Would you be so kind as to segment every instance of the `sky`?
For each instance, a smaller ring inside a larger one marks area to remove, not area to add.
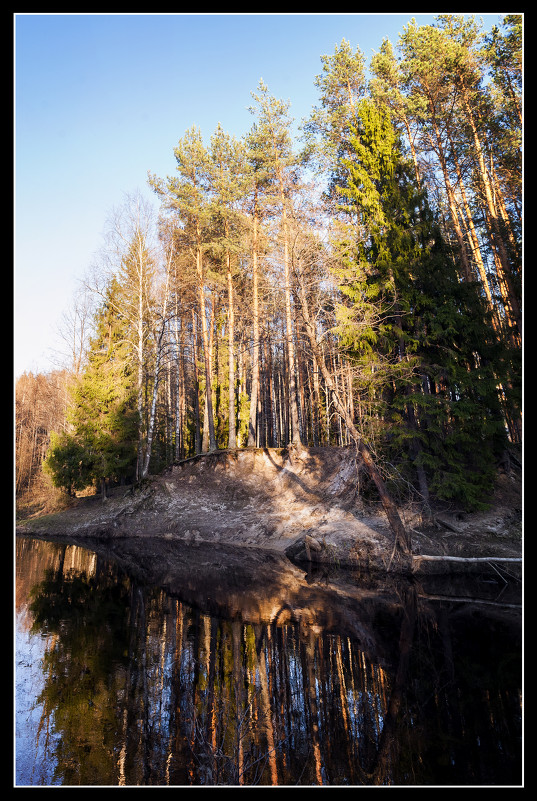
[[[321,55],[332,55],[344,38],[369,59],[387,37],[395,46],[404,26],[414,17],[419,24],[431,24],[435,15],[409,14],[14,14],[14,144],[14,375],[55,370],[63,343],[58,334],[62,315],[70,309],[76,289],[98,256],[107,219],[132,193],[139,192],[158,203],[147,185],[148,172],[163,178],[175,172],[174,147],[187,130],[197,125],[207,143],[219,122],[228,134],[243,137],[255,121],[248,109],[262,78],[272,96],[290,102],[290,112],[298,124],[319,101],[314,78],[322,72]],[[486,30],[499,22],[499,15],[482,15]]]

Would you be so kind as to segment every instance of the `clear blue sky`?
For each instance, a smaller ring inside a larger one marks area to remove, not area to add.
[[[220,121],[226,131],[239,137],[249,131],[254,119],[247,109],[262,77],[272,95],[291,102],[291,115],[298,121],[308,116],[317,99],[313,79],[322,72],[321,55],[332,54],[343,38],[361,49],[368,60],[386,36],[396,46],[398,34],[414,15],[422,25],[433,21],[434,15],[408,14],[307,14],[109,15],[15,14],[15,174],[14,367],[16,376],[25,371],[45,371],[52,368],[51,353],[58,345],[55,332],[62,312],[68,309],[78,280],[83,277],[102,243],[102,231],[112,208],[121,205],[125,195],[140,190],[147,194],[147,171],[163,177],[175,171],[173,149],[188,128],[198,125],[207,141]],[[500,17],[484,14],[485,29],[489,29]]]

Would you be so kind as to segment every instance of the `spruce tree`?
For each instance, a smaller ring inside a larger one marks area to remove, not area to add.
[[[405,156],[387,109],[366,99],[360,103],[351,140],[353,157],[344,161],[348,180],[341,190],[344,208],[359,219],[355,241],[339,243],[346,255],[339,273],[341,290],[349,300],[340,307],[339,330],[343,342],[355,357],[381,366],[386,379],[379,399],[380,387],[375,390],[384,422],[383,448],[386,458],[416,484],[426,506],[431,498],[450,502],[468,509],[478,508],[491,487],[494,465],[505,440],[497,387],[502,358],[477,284],[460,281],[454,256],[446,246],[423,193],[417,189],[413,165]],[[367,326],[367,312],[373,303],[381,320],[376,327]]]
[[[107,289],[107,298],[97,313],[95,324],[96,332],[90,343],[86,367],[73,389],[71,407],[68,414],[69,431],[52,439],[45,466],[56,485],[66,487],[70,493],[94,483],[100,486],[104,501],[107,482],[122,482],[134,476],[139,418],[136,407],[135,379],[128,355],[128,344],[125,337],[125,321],[116,315],[118,283],[114,279]]]
[[[87,453],[73,434],[63,431],[61,432],[51,432],[50,441],[46,457],[43,463],[43,469],[50,477],[54,486],[65,489],[70,497],[75,497],[76,491],[85,489],[90,481],[90,466]]]

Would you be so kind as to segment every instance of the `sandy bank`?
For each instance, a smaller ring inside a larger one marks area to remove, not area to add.
[[[19,531],[45,536],[67,536],[106,539],[147,537],[194,543],[218,543],[286,554],[294,559],[384,570],[392,566],[393,538],[382,508],[364,504],[361,491],[365,477],[354,447],[309,449],[300,453],[286,449],[246,449],[208,454],[180,462],[137,488],[119,488],[103,503],[99,496],[77,500],[73,507],[63,512],[25,522]],[[478,515],[455,515],[445,511],[437,518],[443,522],[427,530],[421,528],[418,513],[409,509],[402,512],[404,524],[412,529],[414,553],[431,555],[521,557],[521,513],[520,486],[512,476],[500,476],[499,488],[489,513]],[[418,569],[439,572],[440,564],[424,561]],[[451,563],[446,569],[462,569],[463,564]]]

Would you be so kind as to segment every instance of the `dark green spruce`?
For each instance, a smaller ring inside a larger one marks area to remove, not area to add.
[[[380,445],[386,462],[395,467],[395,473],[415,485],[427,507],[433,497],[467,510],[479,508],[492,487],[495,466],[507,441],[498,390],[506,356],[497,340],[477,283],[463,282],[457,268],[457,252],[447,247],[423,192],[417,189],[413,165],[406,159],[388,111],[365,99],[359,105],[352,137],[353,157],[345,160],[347,182],[340,187],[343,208],[355,219],[353,242],[348,237],[339,244],[346,257],[339,275],[342,292],[347,299],[340,313],[340,332],[342,340],[356,361],[365,361],[385,379],[375,387],[377,407],[382,416]],[[372,303],[376,305],[379,322],[375,328],[368,326],[366,310]]]

